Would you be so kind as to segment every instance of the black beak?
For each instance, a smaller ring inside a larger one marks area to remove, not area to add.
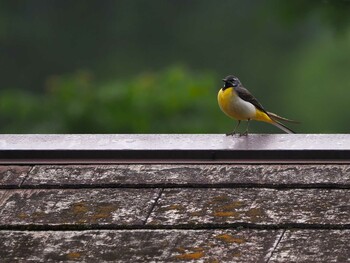
[[[225,78],[221,80],[224,82],[226,82],[228,80]]]

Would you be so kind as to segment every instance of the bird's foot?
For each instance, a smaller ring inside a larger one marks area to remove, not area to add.
[[[226,136],[232,136],[236,135],[236,132],[232,132],[230,133],[226,133]]]
[[[240,136],[248,136],[248,131],[246,131],[242,133],[241,132]]]

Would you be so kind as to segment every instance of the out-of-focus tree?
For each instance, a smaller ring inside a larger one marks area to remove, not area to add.
[[[350,0],[310,0],[306,1],[302,0],[285,1],[281,1],[275,0],[272,6],[273,6],[281,21],[287,23],[303,23],[307,19],[311,17],[320,17],[320,18],[324,25],[329,25],[336,31],[340,33],[344,33],[344,31],[347,31],[350,24],[350,18],[349,14],[350,10]]]
[[[204,73],[192,73],[182,67],[173,67],[162,72],[148,72],[128,80],[119,80],[101,84],[97,83],[88,72],[78,72],[66,77],[53,76],[48,80],[46,93],[37,95],[7,91],[0,93],[0,113],[1,131],[9,133],[21,131],[25,133],[48,133],[52,132],[65,133],[149,133],[214,132],[218,129],[216,120],[225,119],[215,103],[216,91],[212,93],[215,80],[212,74]],[[229,120],[222,123],[222,130],[231,128],[232,124]]]
[[[217,108],[216,93],[221,85],[221,78],[229,74],[235,74],[266,108],[283,116],[300,120],[303,124],[295,129],[299,132],[349,132],[350,122],[343,122],[343,113],[348,109],[345,100],[349,95],[350,76],[347,72],[350,50],[349,0],[242,1],[238,0],[217,1],[205,0],[184,1],[108,0],[102,1],[88,0],[63,1],[59,0],[38,0],[33,1],[0,1],[0,132],[7,132],[226,132],[235,124],[225,117]],[[275,132],[275,128],[256,123],[251,125],[253,131]],[[173,67],[180,64],[186,67]]]

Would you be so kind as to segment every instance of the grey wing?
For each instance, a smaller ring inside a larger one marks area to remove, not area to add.
[[[234,88],[238,96],[242,99],[253,104],[255,107],[267,114],[267,112],[263,107],[251,93],[246,89],[242,86],[238,86]]]

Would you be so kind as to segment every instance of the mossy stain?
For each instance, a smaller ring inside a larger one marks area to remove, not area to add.
[[[246,213],[247,216],[255,217],[262,216],[263,214],[263,212],[261,208],[253,208],[249,210]]]
[[[99,207],[98,206],[96,213],[93,214],[92,218],[95,220],[101,219],[105,219],[111,217],[111,213],[116,210],[116,207],[112,205],[103,205]]]
[[[252,222],[258,222],[260,219],[264,214],[262,209],[260,208],[253,208],[249,210],[244,214],[249,217]]]
[[[227,243],[234,243],[241,244],[247,242],[243,239],[234,237],[234,236],[227,234],[221,234],[217,236],[216,237],[216,238],[223,241]]]
[[[205,255],[203,251],[197,251],[199,252],[187,253],[179,255],[178,255],[174,258],[181,260],[197,260],[201,258]]]
[[[222,210],[232,210],[243,206],[242,202],[238,201],[234,201],[236,202],[232,202],[228,204],[224,205],[219,208]]]
[[[72,204],[72,209],[74,214],[80,214],[87,213],[89,211],[88,207],[85,202],[82,202],[78,203]]]
[[[27,214],[22,212],[23,213],[20,213],[16,216],[21,219],[25,219],[29,217]]]
[[[221,196],[216,196],[212,198],[212,202],[216,203],[219,202],[225,202],[230,201],[230,198],[226,195],[219,195]]]
[[[81,253],[77,252],[71,252],[67,254],[67,258],[70,260],[76,260],[80,258],[81,257]]]
[[[216,211],[218,212],[214,212],[214,216],[219,217],[236,217],[240,214],[238,212],[232,211]]]

